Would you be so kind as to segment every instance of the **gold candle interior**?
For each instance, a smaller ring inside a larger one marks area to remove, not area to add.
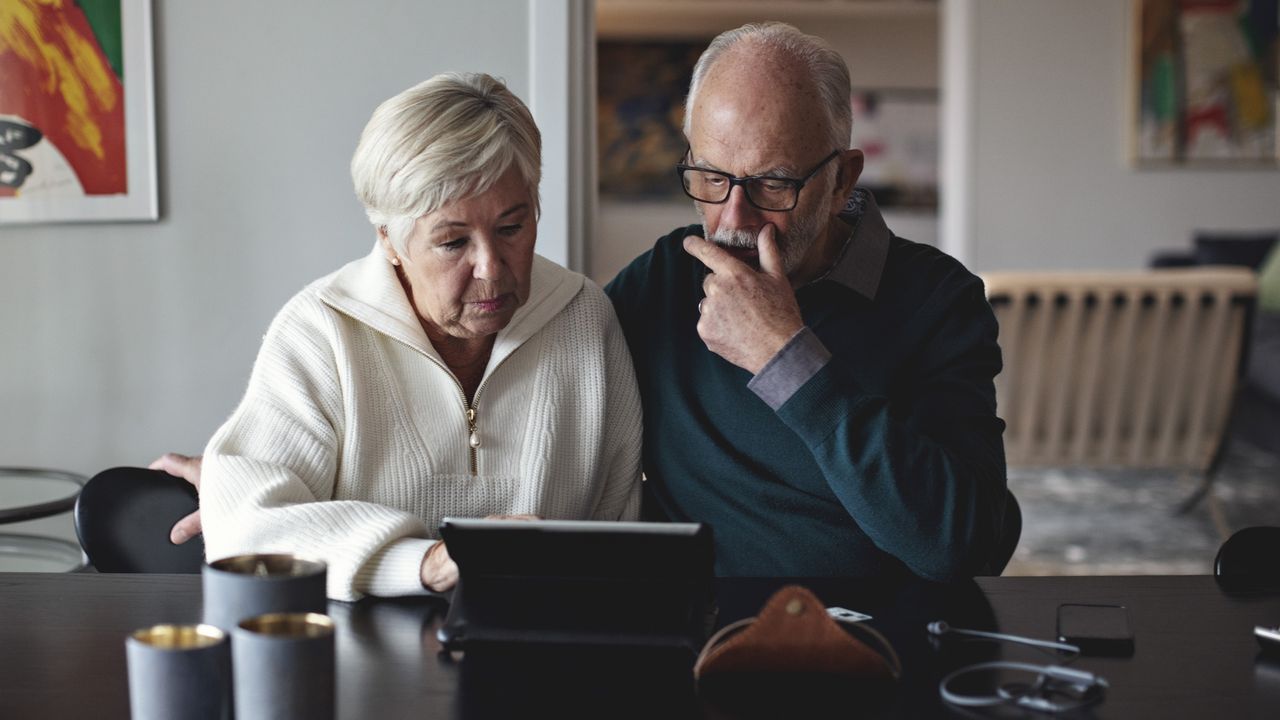
[[[334,624],[328,616],[316,613],[273,613],[243,620],[239,625],[242,629],[264,635],[303,638],[312,638],[333,634]]]
[[[202,625],[159,625],[136,631],[131,636],[136,640],[150,646],[162,649],[197,649],[211,646],[223,641],[225,636],[221,630],[213,626],[201,624]]]
[[[324,570],[324,564],[317,561],[303,559],[289,554],[255,554],[229,557],[211,562],[210,566],[221,571],[265,577],[278,576],[303,576],[316,574]]]

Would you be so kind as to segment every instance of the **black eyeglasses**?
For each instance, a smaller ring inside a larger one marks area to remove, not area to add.
[[[721,204],[727,201],[734,186],[741,185],[750,204],[761,210],[777,212],[790,211],[796,207],[801,189],[829,162],[841,153],[838,149],[833,151],[801,179],[762,175],[739,177],[723,172],[689,165],[682,163],[676,165],[676,170],[681,179],[684,193],[696,201],[712,204]]]

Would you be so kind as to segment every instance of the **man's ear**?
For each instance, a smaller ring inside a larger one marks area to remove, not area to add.
[[[838,168],[835,186],[833,192],[832,203],[836,213],[841,211],[847,199],[852,193],[857,181],[863,170],[865,158],[864,153],[858,149],[849,149],[841,152],[837,160]]]

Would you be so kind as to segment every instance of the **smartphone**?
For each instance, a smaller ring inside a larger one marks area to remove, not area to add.
[[[1131,656],[1134,651],[1134,639],[1126,606],[1119,605],[1095,604],[1068,604],[1059,604],[1057,612],[1057,632],[1059,641],[1078,646],[1082,655],[1105,656]]]

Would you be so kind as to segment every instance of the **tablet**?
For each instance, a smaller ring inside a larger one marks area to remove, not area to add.
[[[474,642],[545,642],[575,644],[676,645],[700,648],[714,620],[711,586],[713,559],[711,528],[703,524],[540,520],[480,520],[445,518],[440,533],[459,569],[459,581],[438,638],[450,650]]]

